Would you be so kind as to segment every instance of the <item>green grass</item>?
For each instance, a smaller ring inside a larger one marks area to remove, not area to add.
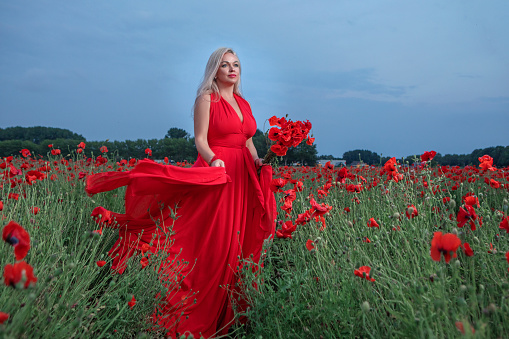
[[[298,226],[291,239],[275,239],[267,244],[262,267],[255,275],[246,265],[243,282],[247,287],[246,296],[251,306],[246,314],[248,322],[233,329],[232,337],[260,338],[332,338],[345,337],[372,338],[389,337],[404,338],[413,337],[450,338],[462,336],[455,322],[463,322],[467,336],[472,336],[469,327],[475,328],[475,337],[500,338],[509,336],[509,302],[508,264],[504,254],[509,250],[508,235],[498,228],[503,216],[507,216],[507,175],[502,171],[483,173],[471,168],[459,168],[449,177],[436,169],[402,170],[404,181],[384,183],[386,176],[376,168],[350,169],[368,180],[360,194],[348,192],[342,184],[333,185],[324,199],[318,199],[317,191],[330,179],[335,183],[337,170],[297,168],[291,178],[304,181],[305,190],[298,193],[289,217],[280,209],[278,220],[295,220],[299,214],[310,208],[308,193],[313,193],[317,202],[332,206],[331,212],[325,216],[327,227],[322,232],[316,220]],[[132,256],[124,275],[113,274],[109,268],[111,259],[106,255],[118,236],[117,230],[104,228],[102,236],[91,232],[99,228],[89,215],[99,204],[115,211],[123,211],[123,189],[87,198],[84,192],[84,181],[77,178],[80,172],[115,170],[117,165],[110,163],[97,167],[75,160],[69,163],[51,163],[52,169],[47,175],[57,174],[58,178],[39,181],[30,186],[22,182],[11,188],[10,178],[4,178],[0,194],[4,204],[2,216],[5,225],[12,220],[23,226],[30,234],[32,247],[24,260],[34,267],[37,284],[27,290],[1,285],[0,311],[9,313],[9,318],[0,328],[0,336],[7,338],[109,338],[161,337],[163,332],[154,328],[150,318],[157,303],[155,296],[164,289],[156,271],[164,256],[152,256],[149,266],[142,270],[140,263],[141,255]],[[474,250],[474,256],[468,258],[460,248],[449,263],[433,261],[430,256],[431,240],[435,231],[456,234]],[[480,207],[475,209],[484,224],[471,232],[469,225],[458,229],[456,218],[463,196],[471,191],[479,198]],[[0,245],[0,268],[15,262],[12,247],[2,241]],[[372,282],[354,275],[354,269],[370,265]],[[483,182],[484,176],[493,177],[505,186],[496,190]],[[405,217],[408,204],[414,204],[420,214],[411,220]],[[371,229],[365,224],[373,217],[381,227]],[[308,239],[314,241],[315,249],[310,252],[305,245]],[[133,294],[138,302],[132,309],[127,304]],[[8,199],[9,192],[21,194],[19,200]],[[443,204],[443,197],[451,197],[455,204]],[[41,208],[36,216],[30,212],[32,205]],[[15,168],[21,168],[22,159],[14,159]],[[96,265],[99,259],[108,263],[101,268]],[[435,195],[432,188],[438,185],[440,189]],[[22,178],[28,169],[13,179]],[[429,183],[429,187],[423,187],[423,179]],[[280,167],[278,176],[287,171]],[[283,193],[276,193],[278,201]],[[42,165],[32,161],[36,168]],[[468,182],[468,178],[480,179]]]

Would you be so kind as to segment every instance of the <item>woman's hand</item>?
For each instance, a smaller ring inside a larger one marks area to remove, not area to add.
[[[259,167],[263,166],[263,159],[258,158],[254,160],[254,161],[256,168],[261,168]]]
[[[224,162],[221,159],[217,159],[213,161],[210,165],[210,167],[225,167],[225,166]]]

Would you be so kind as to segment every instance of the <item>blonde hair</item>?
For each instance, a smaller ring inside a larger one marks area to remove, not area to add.
[[[215,80],[216,75],[223,57],[226,53],[230,53],[237,56],[233,49],[225,47],[221,47],[214,51],[209,58],[206,67],[203,79],[197,91],[197,95],[195,101],[195,106],[199,97],[205,94],[214,94],[215,100],[218,101],[220,96],[219,93],[219,89]],[[242,96],[241,91],[240,78],[235,84],[233,90],[236,95]],[[240,74],[241,68],[239,68],[239,76]]]

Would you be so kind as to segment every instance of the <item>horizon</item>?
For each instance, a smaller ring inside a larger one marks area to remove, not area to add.
[[[382,154],[378,154],[378,152],[368,149],[364,149],[359,148],[347,150],[340,154],[325,154],[327,153],[320,154],[318,151],[317,157],[330,155],[334,158],[341,160],[341,157],[343,157],[344,153],[352,151],[369,151],[374,153],[381,157],[388,157],[390,158],[394,156],[387,156]],[[466,153],[443,153],[439,151],[435,150],[428,150],[437,152],[437,155],[443,156],[448,155],[468,155],[473,153],[474,151],[489,148],[504,147],[508,147],[509,144],[505,145],[494,145],[483,147],[475,148],[471,151]],[[113,140],[109,139],[101,140],[88,140],[86,136],[82,136],[84,137],[84,142],[99,142],[124,142],[127,140],[134,141],[138,139]],[[6,127],[1,127],[1,129],[21,127],[22,128],[38,127],[49,128],[57,128],[59,127],[47,126],[10,126]],[[398,159],[405,158],[413,156],[419,156],[423,153],[417,153],[413,154],[409,154],[395,158]],[[194,138],[194,135],[188,132],[190,136],[188,138]],[[76,134],[81,134],[75,132],[72,130],[66,129],[69,131]],[[164,136],[160,138],[151,138],[154,139],[163,139],[166,137]],[[149,139],[137,138],[144,140],[151,140]],[[315,142],[316,145],[316,139]]]

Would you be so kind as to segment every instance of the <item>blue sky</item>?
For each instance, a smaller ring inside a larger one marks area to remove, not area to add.
[[[250,102],[260,129],[267,130],[267,118],[288,114],[292,120],[311,120],[319,153],[340,156],[347,150],[369,149],[385,156],[406,156],[432,150],[442,153],[468,153],[477,148],[509,144],[507,133],[509,122],[509,22],[505,17],[509,10],[508,1],[368,1],[167,1],[21,1],[0,1],[0,127],[39,125],[66,128],[83,135],[89,140],[161,139],[170,127],[182,128],[193,134],[192,105],[209,55],[218,47],[229,46],[236,50],[242,64],[242,87],[245,98]]]

